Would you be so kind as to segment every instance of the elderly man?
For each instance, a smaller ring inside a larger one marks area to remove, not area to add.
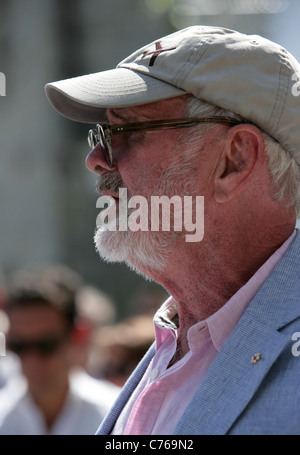
[[[118,190],[125,187],[130,197],[141,196],[148,201],[154,196],[193,196],[191,210],[195,216],[197,195],[204,197],[204,235],[202,241],[186,242],[185,230],[110,229],[101,225],[95,235],[96,248],[107,261],[124,261],[131,267],[161,284],[171,295],[155,316],[156,341],[125,386],[115,406],[99,429],[99,434],[300,434],[300,396],[297,378],[300,372],[297,341],[300,336],[299,235],[295,227],[300,202],[300,101],[298,87],[299,64],[285,49],[259,36],[250,36],[218,27],[193,26],[157,40],[134,53],[112,70],[48,84],[46,90],[51,103],[64,116],[77,121],[98,124],[88,135],[92,149],[87,158],[87,167],[98,175],[98,189],[118,205]]]

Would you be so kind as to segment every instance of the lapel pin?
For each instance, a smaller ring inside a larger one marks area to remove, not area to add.
[[[251,361],[252,364],[256,364],[261,358],[261,353],[256,353],[256,354],[252,356]]]

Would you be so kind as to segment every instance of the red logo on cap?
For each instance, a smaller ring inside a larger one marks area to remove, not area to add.
[[[149,65],[149,66],[153,66],[157,57],[161,54],[160,53],[167,51],[174,50],[177,48],[175,47],[170,48],[166,49],[163,49],[160,41],[159,41],[155,43],[156,47],[156,50],[151,52],[145,51],[144,52],[142,58],[143,58],[149,55],[153,54],[150,60]]]

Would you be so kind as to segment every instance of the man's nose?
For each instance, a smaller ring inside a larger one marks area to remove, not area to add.
[[[90,171],[95,173],[97,174],[101,174],[108,171],[115,171],[117,167],[115,164],[113,167],[110,166],[106,157],[106,154],[102,146],[98,143],[89,153],[86,158],[86,166]]]

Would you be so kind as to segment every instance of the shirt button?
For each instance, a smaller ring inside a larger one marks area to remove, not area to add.
[[[157,378],[158,374],[159,376],[159,372],[158,368],[154,368],[151,373],[150,378],[152,381]]]

